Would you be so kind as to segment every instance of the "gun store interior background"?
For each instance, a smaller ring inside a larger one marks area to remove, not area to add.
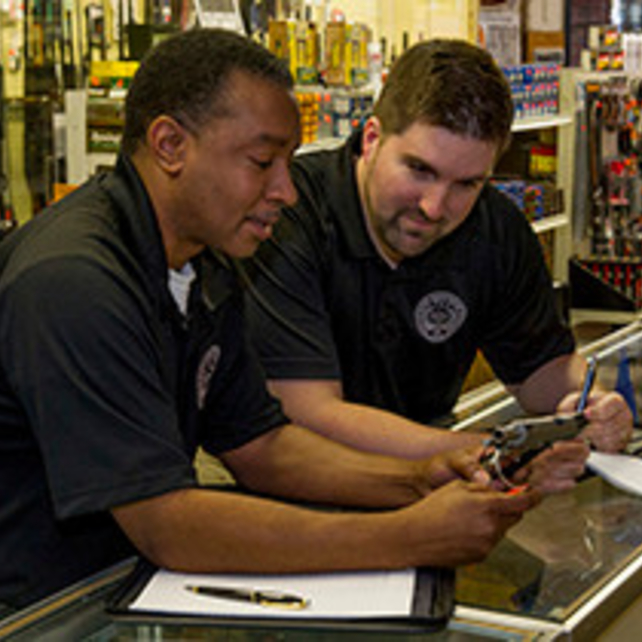
[[[391,64],[411,43],[435,36],[457,37],[484,44],[504,69],[513,87],[516,112],[513,144],[497,166],[492,181],[521,207],[538,234],[559,294],[560,306],[583,340],[637,318],[642,307],[642,241],[640,177],[642,74],[642,4],[634,0],[453,0],[356,0],[352,2],[305,0],[1,0],[0,5],[0,95],[0,234],[5,235],[93,174],[112,167],[119,144],[127,85],[150,44],[193,25],[220,25],[243,31],[288,60],[295,79],[304,124],[303,145],[323,145],[344,137],[365,120]],[[484,383],[490,375],[481,359],[468,385]]]
[[[96,173],[109,171],[115,165],[123,124],[124,102],[131,79],[148,49],[176,32],[199,26],[218,26],[244,33],[287,60],[295,81],[302,122],[302,151],[336,144],[365,122],[396,58],[415,42],[439,36],[465,39],[489,50],[510,81],[515,111],[511,144],[497,164],[490,181],[519,206],[537,234],[556,290],[558,307],[581,345],[603,354],[600,375],[606,383],[629,385],[629,402],[636,413],[642,402],[642,343],[636,328],[642,317],[642,0],[0,0],[0,241]],[[576,574],[558,565],[545,611],[553,612],[562,593],[587,602],[585,588],[593,598],[610,575]],[[642,605],[613,609],[624,616],[600,626],[602,640],[640,640]],[[480,354],[466,381],[465,395],[493,397],[498,386],[491,370]],[[500,639],[546,639],[546,625],[532,637],[521,637],[504,621]],[[496,578],[470,576],[467,587],[474,603],[476,588],[491,586]],[[617,531],[632,547],[642,545],[642,518],[632,532]],[[545,557],[523,527],[520,540],[526,550]],[[528,603],[530,585],[527,581],[510,599]],[[609,523],[592,524],[597,534],[618,527],[616,514]],[[586,555],[590,557],[596,542],[588,542]],[[578,639],[591,638],[584,627]],[[616,563],[606,569],[615,575]]]

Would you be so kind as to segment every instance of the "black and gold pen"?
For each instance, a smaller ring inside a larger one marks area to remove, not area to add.
[[[266,607],[286,609],[304,609],[310,604],[309,600],[297,595],[269,589],[265,590],[259,589],[204,585],[198,586],[192,585],[188,585],[184,588],[190,592],[200,595],[217,598],[246,602]]]

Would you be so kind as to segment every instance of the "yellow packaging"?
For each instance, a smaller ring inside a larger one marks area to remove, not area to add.
[[[346,24],[342,22],[329,22],[326,27],[326,36],[325,40],[326,44],[325,79],[327,84],[331,86],[342,86],[350,84],[350,72],[346,58],[347,30]]]
[[[294,76],[298,84],[316,84],[318,81],[318,65],[319,61],[318,46],[318,35],[315,23],[300,21],[295,24],[296,52],[296,72]]]
[[[348,30],[347,65],[348,72],[350,76],[348,83],[354,86],[362,85],[367,83],[369,79],[368,62],[368,45],[371,39],[371,33],[369,29],[366,25],[356,23],[350,26]]]
[[[274,20],[270,20],[268,28],[268,47],[270,51],[278,57],[287,61],[292,74],[296,79],[296,43],[295,24],[289,21]]]

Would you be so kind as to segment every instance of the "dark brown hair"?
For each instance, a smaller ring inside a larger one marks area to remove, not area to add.
[[[393,66],[374,109],[374,114],[381,122],[384,134],[400,134],[412,124],[418,121],[445,128],[455,133],[481,140],[496,142],[502,150],[508,144],[513,116],[513,106],[509,83],[503,73],[488,52],[463,40],[449,39],[435,39],[416,44],[405,52]]]

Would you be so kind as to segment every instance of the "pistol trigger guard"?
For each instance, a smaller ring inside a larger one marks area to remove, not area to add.
[[[487,446],[492,449],[488,454],[484,456],[484,465],[493,478],[499,480],[507,489],[514,488],[515,486],[504,473],[501,461],[502,461],[502,449],[500,446],[496,446],[491,443]]]
[[[507,489],[514,488],[515,486],[504,473],[504,470],[502,466],[501,459],[502,458],[501,449],[497,449],[495,454],[493,464],[494,464],[496,477]]]

